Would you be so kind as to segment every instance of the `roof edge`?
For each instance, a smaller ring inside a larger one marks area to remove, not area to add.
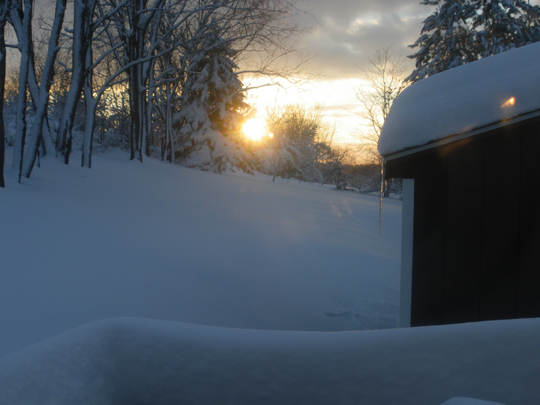
[[[481,127],[474,130],[458,134],[451,135],[442,139],[430,142],[426,144],[409,148],[402,151],[392,153],[387,155],[383,155],[384,160],[387,161],[396,159],[417,153],[423,151],[455,142],[487,132],[533,118],[540,116],[540,109],[521,115]]]

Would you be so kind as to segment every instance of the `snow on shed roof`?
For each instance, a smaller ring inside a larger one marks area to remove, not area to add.
[[[394,102],[382,130],[378,145],[379,152],[384,156],[427,144],[454,135],[462,134],[530,112],[540,110],[540,43],[536,43],[493,56],[443,72],[419,81],[406,88]]]

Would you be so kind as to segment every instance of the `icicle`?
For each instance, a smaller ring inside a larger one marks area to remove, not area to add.
[[[384,162],[381,157],[380,164],[381,181],[380,186],[380,196],[379,215],[380,235],[381,237],[382,235],[382,211],[383,201],[384,181]]]

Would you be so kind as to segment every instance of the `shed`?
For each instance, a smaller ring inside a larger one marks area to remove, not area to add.
[[[406,89],[394,102],[381,133],[378,147],[386,162],[386,178],[404,178],[400,314],[400,326],[419,326],[514,318],[540,317],[540,44],[532,44],[446,71],[417,82]]]

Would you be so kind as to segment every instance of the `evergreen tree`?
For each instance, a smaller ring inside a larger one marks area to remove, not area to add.
[[[235,72],[237,68],[234,59],[237,53],[230,48],[230,44],[216,33],[212,33],[201,43],[189,62],[188,72],[183,88],[180,112],[175,115],[175,126],[178,130],[176,154],[178,162],[185,165],[220,172],[237,168],[250,172],[251,168],[240,138],[240,125],[249,110],[249,106],[244,102],[243,84]]]
[[[539,6],[532,6],[522,0],[424,0],[419,4],[437,6],[435,12],[426,19],[419,38],[414,44],[410,45],[411,48],[420,48],[418,52],[408,57],[416,59],[416,68],[406,80],[413,82],[443,71],[492,55],[517,47],[536,42],[540,40],[540,31],[539,26],[540,10]]]
[[[470,21],[475,17],[475,9],[469,0],[444,0],[441,5],[439,1],[425,0],[419,4],[439,6],[437,10],[425,20],[419,39],[409,47],[414,48],[420,47],[419,51],[408,57],[416,59],[416,68],[407,80],[413,82],[443,71],[477,60],[474,45],[472,28]]]
[[[517,47],[540,41],[540,30],[538,24],[540,13],[540,8],[537,6],[533,6],[522,0],[497,0],[485,1],[476,0],[479,10],[473,22],[473,27],[477,32],[476,37],[479,57],[484,57],[497,54]]]

